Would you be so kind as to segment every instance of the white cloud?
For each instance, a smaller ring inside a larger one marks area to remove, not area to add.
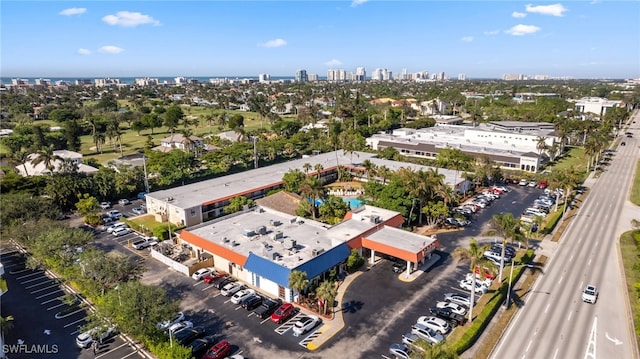
[[[91,55],[92,52],[90,50],[83,48],[79,48],[77,51],[78,54],[81,55]]]
[[[369,0],[353,0],[351,4],[351,7],[356,7],[363,4],[367,2]]]
[[[562,5],[563,4],[557,3],[558,4],[546,5],[542,5],[534,6],[530,4],[527,4],[525,10],[531,13],[536,13],[544,15],[559,16],[563,16],[565,12],[569,10]]]
[[[342,62],[336,59],[332,59],[329,61],[325,62],[325,65],[330,67],[335,66],[343,65],[342,64]]]
[[[263,47],[270,48],[274,48],[283,46],[287,45],[287,41],[284,41],[286,40],[279,38],[275,38],[277,39],[270,40],[260,45]]]
[[[485,35],[489,36],[496,35],[500,33],[500,30],[493,30],[489,31],[485,31],[484,34]]]
[[[461,38],[461,41],[466,42],[472,42],[474,40],[473,36],[465,36]]]
[[[140,25],[151,24],[155,26],[161,25],[159,21],[148,15],[142,14],[138,12],[120,11],[113,15],[107,15],[102,18],[103,21],[108,24],[113,26],[134,27]]]
[[[113,45],[105,45],[107,46],[103,46],[97,50],[99,51],[99,52],[107,54],[118,54],[124,51],[124,49]]]
[[[505,31],[507,33],[516,36],[520,36],[530,34],[532,34],[537,32],[542,29],[538,27],[533,25],[527,25],[519,24]]]
[[[527,14],[525,13],[515,11],[512,13],[512,17],[517,18],[523,18],[527,16]]]
[[[68,8],[59,12],[59,15],[68,16],[84,14],[87,10],[86,8]]]

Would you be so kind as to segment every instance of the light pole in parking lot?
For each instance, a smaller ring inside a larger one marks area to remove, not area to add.
[[[509,307],[510,297],[512,281],[513,271],[514,265],[514,261],[512,257],[510,273],[509,279],[507,296],[505,304],[505,308],[508,309]]]

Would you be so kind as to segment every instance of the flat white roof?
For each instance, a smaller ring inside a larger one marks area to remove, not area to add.
[[[357,237],[363,233],[377,226],[384,227],[381,223],[376,223],[369,220],[372,215],[380,217],[380,221],[386,221],[399,213],[380,208],[369,206],[362,206],[357,209],[352,218],[333,226],[311,220],[290,215],[266,208],[259,207],[251,211],[229,216],[186,229],[191,233],[211,242],[227,247],[235,252],[248,257],[250,253],[260,256],[288,268],[294,268],[315,257],[314,251],[327,251],[342,243]],[[294,246],[286,245],[291,241],[296,241]],[[264,233],[260,233],[260,227],[264,227]]]
[[[435,236],[426,236],[414,233],[393,227],[385,226],[380,230],[372,234],[367,236],[368,239],[388,246],[397,248],[408,252],[415,253],[420,251],[436,241]]]

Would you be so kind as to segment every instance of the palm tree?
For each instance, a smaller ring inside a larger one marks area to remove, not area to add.
[[[415,201],[420,193],[420,189],[418,185],[417,177],[415,173],[411,168],[407,167],[401,167],[397,172],[398,177],[400,178],[403,183],[405,189],[407,190],[412,202],[411,208],[406,221],[411,222],[411,220],[415,206]]]
[[[327,314],[328,309],[333,306],[333,302],[337,294],[337,290],[333,282],[329,281],[323,281],[316,290],[316,296],[322,301],[323,305],[323,314]]]
[[[309,171],[314,167],[309,163],[304,163],[303,165],[303,169],[306,175],[307,174],[308,176]]]
[[[546,142],[546,137],[540,136],[539,135],[536,139],[537,143],[536,145],[536,149],[539,151],[539,155],[543,155],[541,154],[549,148],[549,147]]]
[[[5,343],[4,337],[7,333],[13,329],[14,325],[13,320],[14,322],[14,317],[10,315],[5,317],[4,316],[0,316],[0,335],[2,338],[2,343]]]
[[[480,246],[476,240],[472,238],[469,243],[469,248],[459,247],[454,249],[453,256],[458,259],[458,262],[469,261],[470,265],[469,267],[472,274],[472,281],[470,297],[469,316],[469,322],[473,321],[473,305],[475,301],[476,275],[476,268],[478,268],[479,275],[483,278],[487,267],[490,269],[496,266],[493,263],[484,257],[484,253],[487,247],[483,246]]]
[[[314,166],[314,169],[317,173],[317,178],[320,179],[321,173],[324,168],[322,164],[319,163]]]
[[[377,167],[373,162],[368,159],[367,159],[363,161],[362,165],[367,175],[367,180],[370,181],[376,174]]]
[[[507,240],[514,239],[519,231],[519,224],[518,220],[514,217],[512,213],[508,212],[506,213],[495,214],[492,219],[493,225],[497,231],[503,238],[499,275],[499,279],[501,282],[503,278],[502,278]]]
[[[291,289],[296,291],[299,295],[297,301],[300,302],[300,298],[303,294],[303,292],[307,287],[309,283],[306,272],[297,270],[294,270],[290,272],[288,279],[289,279],[288,284]]]
[[[184,127],[186,128],[181,131],[181,133],[183,137],[182,144],[183,144],[186,151],[188,154],[195,146],[195,142],[191,137],[193,136],[193,132],[191,129]]]
[[[326,190],[321,184],[317,177],[307,177],[300,187],[300,192],[306,197],[311,199],[312,203],[312,216],[314,220],[316,219],[317,205],[317,199],[324,198],[326,197]]]
[[[61,160],[62,158],[54,153],[54,149],[52,145],[44,147],[36,153],[36,156],[31,160],[31,164],[35,166],[40,163],[43,163],[45,167],[50,173],[52,175],[55,168],[55,162]]]
[[[412,344],[422,349],[420,353],[415,357],[419,358],[442,359],[458,359],[459,356],[454,348],[443,341],[437,344],[432,344],[423,339],[419,339]]]
[[[15,152],[10,155],[11,157],[12,162],[17,165],[22,164],[23,168],[25,172],[25,175],[29,175],[27,170],[26,163],[29,162],[29,154],[25,151],[21,150],[17,152]]]
[[[386,166],[382,165],[384,166],[380,166],[377,171],[379,176],[382,178],[383,182],[383,184],[386,184],[386,180],[392,175],[392,171]]]

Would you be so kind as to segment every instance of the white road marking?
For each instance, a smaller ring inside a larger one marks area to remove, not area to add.
[[[53,294],[59,294],[56,292],[61,292],[61,290],[57,290],[46,294],[41,295],[36,297],[36,299],[41,299],[45,297],[49,296]],[[56,299],[58,299],[57,297]]]
[[[210,285],[201,290],[204,291],[205,291],[209,289],[214,287],[214,285]]]
[[[110,350],[95,357],[96,359],[104,356],[111,352],[112,352],[124,346],[130,345],[129,344],[125,342],[126,343],[122,344],[119,346]]]
[[[65,303],[60,303],[60,304],[47,308],[47,311],[60,307],[66,305]]]
[[[556,359],[559,349],[557,347],[554,353],[553,359]]]
[[[42,280],[42,278],[36,278],[28,280],[27,280],[20,283],[24,284],[39,280]],[[29,288],[28,286],[27,288]]]
[[[525,353],[528,352],[528,351],[530,348],[532,344],[532,340],[530,340],[525,350]]]
[[[64,325],[64,328],[66,328],[70,326],[74,325],[83,321],[85,321],[86,317],[84,318],[82,318],[71,323]]]
[[[36,272],[29,274],[18,277],[15,279],[21,280],[21,279],[29,277],[35,275],[40,275],[44,272],[37,271],[39,272]],[[28,268],[27,270],[29,270]]]
[[[38,293],[51,288],[55,288],[59,286],[59,284],[53,284],[55,285],[51,285],[47,287],[46,287],[30,292],[32,294]]]
[[[589,339],[584,358],[590,358],[595,359],[596,357],[596,341],[597,319],[597,315],[594,319],[593,325],[589,336]]]
[[[65,297],[56,297],[58,298],[54,298],[40,303],[42,304],[40,305],[43,305],[51,302],[57,300],[61,300]]]
[[[562,275],[558,282],[559,285],[562,281],[563,279],[563,277]]]
[[[590,258],[588,262],[588,266],[590,266],[592,261],[592,258]]]
[[[573,260],[574,256],[573,254],[570,258],[569,262],[571,262]]]
[[[544,312],[546,314],[550,306],[550,303],[548,304],[547,305]]]
[[[570,311],[568,316],[567,321],[570,321],[571,317],[573,312],[571,311]]]

